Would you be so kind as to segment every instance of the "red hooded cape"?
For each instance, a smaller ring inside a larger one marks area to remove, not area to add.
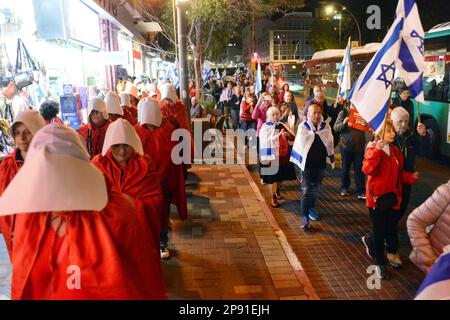
[[[136,152],[124,167],[119,167],[115,161],[110,150],[105,156],[97,155],[91,162],[100,169],[104,174],[106,178],[108,190],[126,194],[134,199],[134,203],[136,207],[136,212],[143,224],[147,224],[155,243],[155,248],[159,249],[160,235],[160,225],[159,214],[163,209],[164,199],[159,176],[154,163],[148,155],[140,156]]]
[[[13,152],[4,158],[0,165],[0,196],[4,192],[7,187],[19,170],[23,164],[23,160],[16,159],[18,154],[18,149],[15,149]],[[10,257],[11,257],[12,240],[13,226],[14,214],[9,216],[4,216],[0,217],[0,230],[4,237],[7,249]]]
[[[124,112],[123,119],[127,120],[130,124],[135,125],[137,122],[137,113],[136,116],[133,116],[133,113],[131,112],[131,108],[127,106],[122,106],[123,112]]]
[[[94,124],[90,122],[86,125],[81,125],[78,131],[84,139],[87,147],[88,134],[88,130],[91,130],[92,134],[92,142],[90,154],[92,159],[96,155],[101,153],[103,146],[106,133],[108,128],[111,123],[111,120],[108,120],[103,127],[99,127]],[[89,152],[89,147],[88,150]]]
[[[101,211],[79,211],[54,214],[48,212],[17,215],[13,253],[12,299],[167,299],[167,293],[159,257],[156,260],[155,248],[149,235],[148,231],[137,216],[131,203],[119,194],[110,191],[107,207]],[[57,236],[55,230],[50,223],[50,219],[56,216],[60,216],[65,223],[65,234],[61,237]],[[80,287],[70,290],[68,285],[73,285],[78,274]]]
[[[172,148],[178,143],[175,141],[171,141],[171,135],[175,128],[170,122],[163,120],[161,126],[152,131],[138,124],[135,127],[136,131],[141,139],[145,154],[149,155],[151,159],[155,162],[156,166],[161,178],[162,186],[166,201],[166,205],[164,209],[163,216],[168,218],[170,211],[169,202],[173,203],[177,208],[180,219],[185,220],[187,217],[187,206],[185,188],[185,184],[182,165],[176,165],[172,162],[171,157]],[[166,220],[161,220],[162,223]]]
[[[191,153],[190,161],[193,162],[194,152],[194,141],[191,130],[189,120],[189,116],[186,107],[182,102],[178,100],[175,104],[171,104],[167,102],[161,105],[161,110],[163,119],[167,119],[169,121],[177,128],[182,128],[186,130],[190,133],[191,139],[190,145]],[[187,164],[187,169],[191,168],[191,164]]]

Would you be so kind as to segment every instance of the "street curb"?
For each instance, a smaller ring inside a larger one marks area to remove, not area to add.
[[[245,164],[239,165],[242,167],[245,175],[260,204],[262,210],[269,222],[272,228],[274,229],[281,246],[290,264],[299,283],[303,285],[306,295],[312,300],[320,300],[320,298],[317,294],[309,278],[304,270],[300,261],[293,250],[286,237],[284,232],[281,229],[278,224],[262,194],[257,184],[253,180],[249,171]]]

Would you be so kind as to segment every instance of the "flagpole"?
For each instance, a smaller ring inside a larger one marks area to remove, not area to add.
[[[418,123],[421,123],[420,108],[420,102],[417,102],[417,113]]]

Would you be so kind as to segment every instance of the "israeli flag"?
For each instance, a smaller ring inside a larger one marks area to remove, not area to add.
[[[227,74],[226,67],[223,71],[221,80],[224,79],[226,79]]]
[[[241,72],[239,67],[238,67],[235,72],[234,76],[233,77],[233,82],[234,82],[236,83],[239,78],[239,76]]]
[[[397,7],[396,13],[396,17],[402,17],[404,20],[403,30],[401,32],[401,40],[399,56],[396,67],[397,67],[410,92],[411,97],[420,102],[424,102],[423,83],[422,79],[426,66],[424,55],[424,31],[421,22],[417,5],[416,6],[415,0],[400,0]]]
[[[205,86],[210,77],[211,73],[211,65],[209,61],[207,60],[205,60],[203,64],[202,73],[203,86]]]
[[[337,80],[338,85],[340,86],[340,90],[339,95],[345,98],[346,98],[347,94],[347,91],[351,89],[351,56],[350,47],[351,39],[349,38],[346,50],[340,68]]]
[[[383,41],[380,48],[371,60],[359,77],[355,85],[350,94],[349,99],[355,106],[362,117],[370,124],[374,131],[379,131],[382,127],[390,103],[392,84],[394,77],[396,65],[398,59],[401,40],[401,33],[404,23],[402,16],[398,16],[395,20]]]
[[[255,95],[258,96],[259,96],[259,94],[262,90],[262,81],[261,70],[261,66],[259,62],[258,63],[256,76],[255,85]]]
[[[216,71],[216,76],[217,80],[221,81],[219,80],[221,80],[221,76],[219,70],[219,68],[217,68]]]

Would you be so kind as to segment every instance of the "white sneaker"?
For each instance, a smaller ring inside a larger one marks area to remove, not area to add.
[[[165,248],[161,248],[160,251],[160,255],[161,259],[166,259],[170,257],[170,253],[167,247],[163,247]]]

